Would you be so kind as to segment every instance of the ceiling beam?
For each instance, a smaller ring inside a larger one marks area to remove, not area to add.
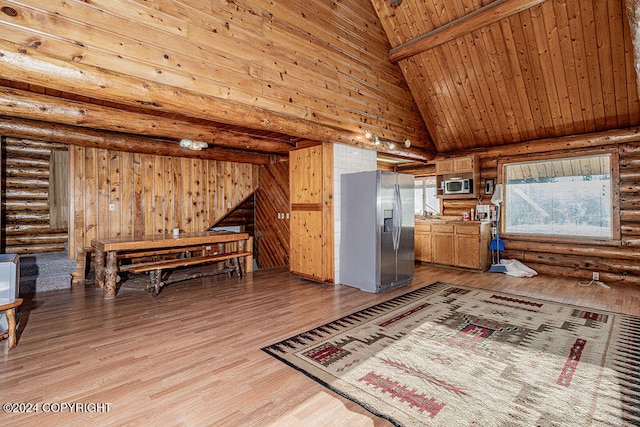
[[[32,84],[98,99],[160,112],[171,113],[249,128],[275,132],[318,141],[360,146],[367,145],[360,129],[352,131],[335,126],[312,121],[271,110],[155,82],[73,61],[66,61],[38,51],[36,48],[28,47],[0,39],[0,74],[2,78],[28,84]],[[413,146],[409,148],[398,147],[394,150],[387,150],[384,146],[376,147],[368,144],[367,148],[420,161],[428,160],[434,156],[421,148]]]
[[[179,140],[183,138],[207,142],[211,146],[260,152],[285,154],[296,145],[276,140],[256,138],[227,131],[219,130],[213,127],[141,113],[131,112],[109,107],[101,106],[14,89],[0,87],[0,115],[10,116],[35,120],[138,135]]]
[[[75,145],[112,150],[164,156],[181,157],[255,164],[263,165],[271,163],[271,156],[264,154],[259,154],[215,148],[209,148],[198,151],[180,147],[178,143],[172,142],[155,140],[145,137],[94,130],[59,124],[10,117],[0,116],[0,135],[21,138],[59,142]]]
[[[542,3],[547,0],[496,0],[496,1],[425,34],[404,43],[390,50],[389,55],[391,62],[395,63],[419,54],[462,36],[487,26],[498,21]]]

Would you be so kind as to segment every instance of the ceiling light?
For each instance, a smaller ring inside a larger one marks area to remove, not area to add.
[[[208,147],[207,143],[203,141],[195,141],[188,139],[182,139],[180,142],[180,146],[188,149],[198,151]]]
[[[365,136],[367,139],[372,140],[374,135],[371,131],[367,130],[365,130]]]
[[[388,146],[390,150],[394,150],[395,148],[395,143],[390,141],[387,141]]]
[[[409,148],[411,145],[411,141],[408,139],[407,138],[404,142],[404,146],[407,148]]]

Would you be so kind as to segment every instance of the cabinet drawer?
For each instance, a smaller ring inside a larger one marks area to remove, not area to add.
[[[423,220],[419,220],[415,222],[414,226],[415,232],[430,232],[431,228],[431,224],[427,221]]]
[[[447,224],[433,224],[431,227],[431,231],[435,233],[453,233],[454,227],[453,225]]]
[[[480,231],[479,227],[475,224],[471,224],[467,225],[457,225],[455,226],[455,230],[456,234],[475,235],[479,235]]]

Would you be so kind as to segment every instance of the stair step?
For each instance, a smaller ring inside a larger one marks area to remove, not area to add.
[[[20,295],[31,293],[59,289],[66,289],[71,287],[72,279],[72,274],[76,269],[76,260],[68,260],[68,255],[66,251],[63,252],[54,252],[31,254],[25,254],[20,256]]]
[[[20,284],[20,295],[30,294],[30,293],[61,289],[66,289],[71,288],[72,277],[68,272],[55,275],[39,276],[33,276],[21,277]]]

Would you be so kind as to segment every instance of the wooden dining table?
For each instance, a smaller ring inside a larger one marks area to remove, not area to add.
[[[104,289],[104,299],[110,299],[115,297],[119,271],[118,262],[118,256],[126,253],[128,257],[147,255],[155,250],[161,250],[200,247],[212,250],[213,246],[231,242],[238,242],[239,250],[244,250],[250,234],[246,233],[213,231],[187,233],[146,235],[139,237],[134,236],[102,238],[92,239],[91,245],[95,251],[95,271],[96,283],[99,287]],[[246,259],[246,271],[250,273],[252,266],[252,260]]]

